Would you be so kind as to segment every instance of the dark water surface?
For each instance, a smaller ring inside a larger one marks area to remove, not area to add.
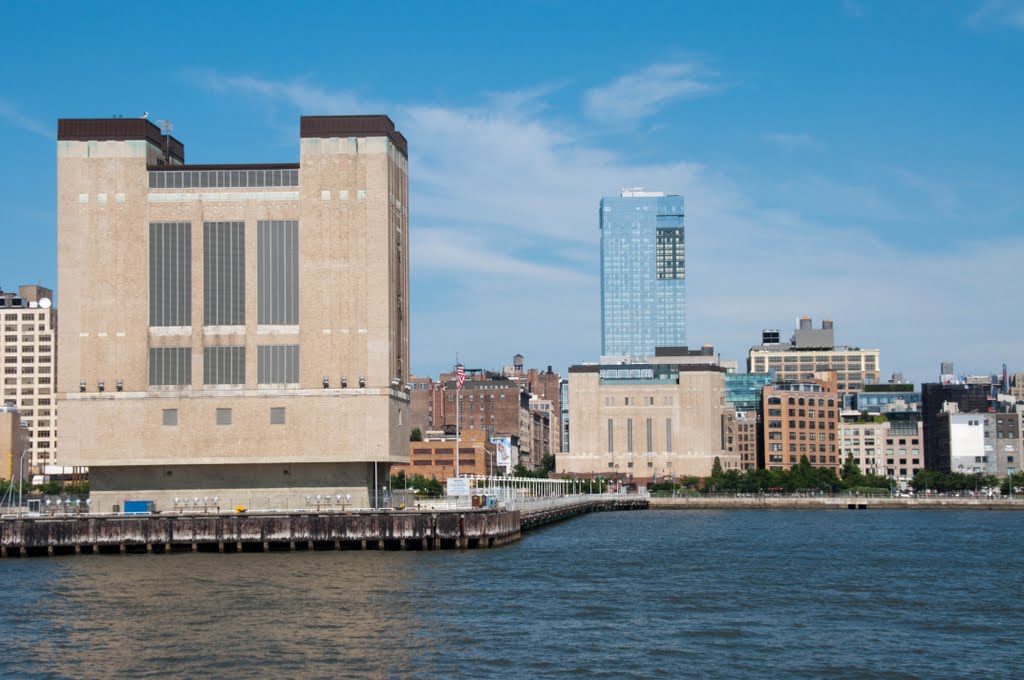
[[[714,677],[879,678],[1024,677],[1024,513],[939,511],[648,511],[593,514],[531,533],[516,545],[492,551],[387,553],[353,552],[91,556],[0,561],[4,603],[0,611],[1,673],[14,677],[168,677],[549,678],[560,677],[649,678]]]

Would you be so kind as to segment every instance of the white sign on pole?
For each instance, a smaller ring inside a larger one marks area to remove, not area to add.
[[[455,477],[447,479],[447,494],[450,496],[466,496],[470,495],[470,482],[469,478],[459,477]]]
[[[495,437],[490,440],[496,447],[496,466],[503,469],[507,473],[511,472],[514,466],[512,460],[512,450],[511,437]]]

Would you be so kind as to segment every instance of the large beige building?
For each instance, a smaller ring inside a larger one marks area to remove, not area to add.
[[[740,469],[740,454],[730,451],[729,433],[733,425],[733,415],[725,400],[725,367],[720,366],[708,349],[689,351],[684,348],[659,348],[659,356],[644,364],[578,365],[569,368],[570,452],[556,455],[556,473],[613,478],[639,484],[688,475],[709,476],[716,456],[724,469]]]
[[[299,162],[261,165],[186,165],[183,144],[144,119],[65,119],[58,124],[58,288],[61,298],[58,397],[62,423],[58,440],[62,464],[89,466],[94,508],[107,512],[128,499],[156,501],[158,509],[172,507],[177,496],[218,496],[220,505],[295,506],[307,493],[350,493],[354,504],[364,504],[391,464],[408,460],[408,174],[406,141],[386,116],[320,116],[301,118]]]
[[[837,388],[840,393],[861,392],[865,385],[880,383],[880,351],[876,349],[862,349],[858,347],[836,346],[833,321],[827,320],[822,322],[821,328],[814,329],[810,317],[803,316],[789,342],[780,342],[779,330],[765,330],[762,334],[762,344],[751,348],[748,354],[748,373],[772,373],[776,381],[799,381],[813,379],[815,373],[834,371],[837,379]]]
[[[20,286],[17,294],[0,292],[0,314],[3,320],[3,343],[0,347],[0,355],[4,367],[2,404],[17,406],[27,437],[26,444],[31,453],[26,458],[27,469],[37,470],[43,465],[58,465],[56,445],[57,429],[54,389],[56,384],[56,310],[53,306],[52,290],[35,285]]]

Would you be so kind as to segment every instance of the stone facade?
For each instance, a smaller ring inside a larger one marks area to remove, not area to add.
[[[686,475],[709,476],[716,456],[725,470],[740,468],[740,454],[728,451],[727,432],[732,413],[725,403],[724,368],[716,365],[677,366],[675,379],[606,379],[601,377],[602,365],[571,366],[569,370],[571,452],[557,455],[555,471],[561,474],[614,478],[639,484]]]
[[[124,500],[141,496],[167,506],[176,494],[250,498],[260,508],[267,499],[307,493],[350,493],[356,505],[368,503],[369,490],[390,464],[407,461],[409,432],[408,359],[408,172],[405,140],[385,116],[302,117],[299,164],[184,166],[184,147],[144,119],[61,120],[58,127],[58,285],[62,305],[57,396],[62,417],[59,441],[63,465],[89,465],[95,508],[107,511]],[[212,251],[210,232],[220,224],[242,225],[235,246],[236,278],[226,283],[217,278],[223,251]],[[239,379],[229,384],[205,371],[206,354],[219,348],[237,349]],[[236,301],[238,323],[206,323],[223,295]],[[177,260],[160,260],[162,226],[173,225]],[[160,321],[168,308],[180,322]],[[168,383],[164,370],[179,376]]]

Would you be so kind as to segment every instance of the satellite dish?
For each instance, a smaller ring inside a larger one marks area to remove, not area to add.
[[[52,302],[48,297],[43,297],[38,300],[39,307],[44,309],[48,309],[52,306]]]

